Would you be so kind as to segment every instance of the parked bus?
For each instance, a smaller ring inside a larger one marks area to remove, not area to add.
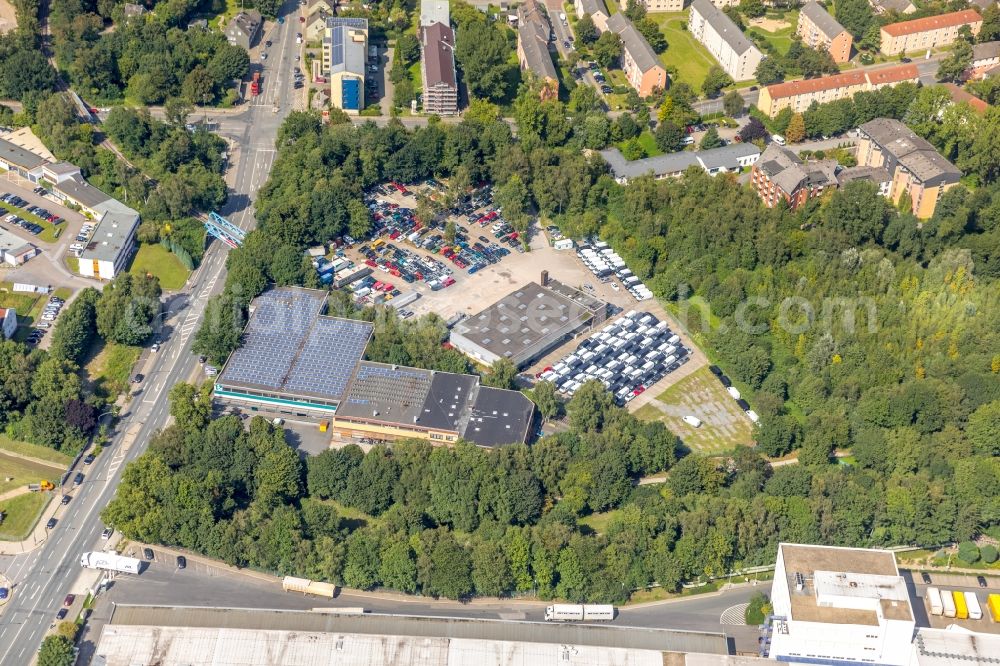
[[[951,592],[954,600],[955,612],[955,619],[968,619],[968,609],[964,593],[956,590]]]

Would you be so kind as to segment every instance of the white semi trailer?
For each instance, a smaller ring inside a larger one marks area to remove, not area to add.
[[[114,553],[92,552],[82,553],[80,562],[81,566],[93,569],[101,569],[126,573],[139,574],[142,563],[139,559],[121,556]]]
[[[556,604],[546,608],[545,615],[545,621],[569,622],[576,621],[612,621],[615,616],[615,609],[613,605]]]

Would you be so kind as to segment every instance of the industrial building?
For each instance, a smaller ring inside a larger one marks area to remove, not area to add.
[[[0,261],[13,266],[19,266],[35,256],[39,253],[38,248],[2,227],[0,227]]]
[[[809,664],[878,664],[886,666],[906,666],[910,665],[915,623],[905,579],[900,576],[893,553],[889,551],[779,543],[771,595],[773,615],[765,627],[762,645],[763,656],[785,662]]]
[[[138,212],[112,198],[94,207],[99,214],[99,221],[87,246],[80,255],[78,264],[80,275],[106,280],[111,280],[126,268],[136,248],[135,236],[140,220]]]
[[[946,191],[957,185],[961,177],[961,171],[946,159],[927,141],[917,135],[899,120],[879,118],[859,126],[858,166],[884,167],[892,176],[890,198],[897,204],[905,192],[912,202],[912,212],[919,218],[926,219],[933,215],[937,203]]]
[[[249,411],[324,422],[338,441],[393,441],[404,438],[422,438],[437,444],[453,444],[461,438],[484,447],[528,441],[535,406],[522,393],[481,386],[476,375],[461,375],[378,363],[362,360],[374,328],[370,322],[325,316],[326,294],[322,291],[291,287],[271,289],[254,300],[241,347],[233,352],[215,383],[215,397],[222,402]]]
[[[691,5],[688,29],[693,37],[705,46],[726,73],[736,81],[754,79],[757,68],[764,56],[760,50],[747,38],[735,23],[710,0],[694,0]]]
[[[607,316],[607,303],[551,279],[543,273],[542,284],[531,282],[517,289],[487,308],[457,323],[451,331],[450,342],[454,347],[482,364],[490,365],[501,359],[510,360],[518,369],[528,365],[573,336],[603,322]]]
[[[330,90],[330,100],[333,106],[351,114],[358,114],[365,106],[365,70],[367,54],[368,28],[368,20],[363,18],[351,18],[329,17],[326,21],[325,35],[322,44],[321,68],[324,74],[329,80]]]

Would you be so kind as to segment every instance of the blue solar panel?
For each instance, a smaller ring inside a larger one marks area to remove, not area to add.
[[[337,66],[344,63],[344,30],[343,26],[338,25],[332,27],[331,38],[331,66]]]
[[[338,399],[345,390],[352,374],[363,354],[372,330],[371,324],[366,322],[328,318],[323,317],[316,321],[303,346],[285,384],[286,390],[293,392],[311,392]]]

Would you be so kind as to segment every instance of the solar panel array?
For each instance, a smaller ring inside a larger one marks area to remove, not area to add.
[[[410,367],[396,367],[367,363],[362,363],[359,367],[347,403],[359,405],[390,405],[394,404],[406,407],[414,405],[421,406],[426,398],[431,385],[432,376],[428,371]]]
[[[331,398],[338,398],[342,396],[354,370],[362,356],[372,331],[372,325],[367,322],[337,319],[323,317],[317,320],[306,338],[297,359],[288,376],[284,389],[291,392],[319,394]]]
[[[295,290],[273,290],[262,295],[258,298],[241,347],[231,356],[220,381],[247,384],[280,390],[304,339],[324,302],[323,296]]]
[[[336,24],[331,31],[331,65],[334,66],[342,65],[344,61],[344,27]]]

